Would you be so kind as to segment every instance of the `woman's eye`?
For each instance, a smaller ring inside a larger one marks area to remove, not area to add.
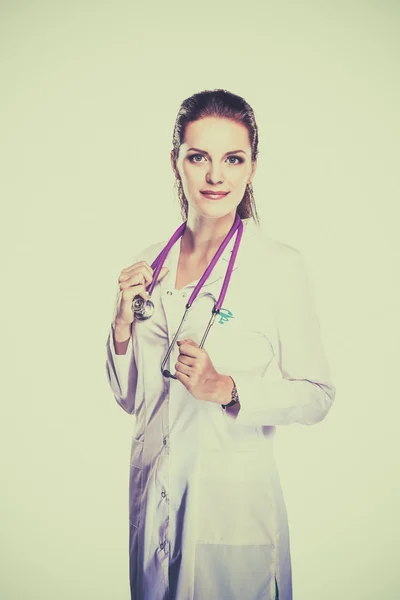
[[[237,160],[239,162],[237,163],[230,163],[233,164],[239,164],[243,162],[243,159],[237,156],[231,156],[227,158],[232,158]]]
[[[193,162],[201,162],[193,159],[196,157],[201,157],[201,159],[203,155],[199,154],[194,154],[196,155],[191,155],[189,158],[190,161]]]
[[[195,160],[196,157],[200,157],[200,159],[203,158],[203,155],[199,154],[195,154],[190,156],[189,157],[189,161],[194,163],[197,162],[197,163],[202,161],[200,160]],[[243,162],[243,159],[237,156],[229,156],[228,159],[233,159],[239,162],[230,162],[230,164],[239,164]]]

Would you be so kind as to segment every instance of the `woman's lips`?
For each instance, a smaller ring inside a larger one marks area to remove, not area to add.
[[[216,200],[220,199],[225,197],[229,192],[225,193],[221,193],[215,194],[201,192],[203,196],[207,198],[207,199]]]

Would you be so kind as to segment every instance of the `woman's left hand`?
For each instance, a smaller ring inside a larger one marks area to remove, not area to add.
[[[175,365],[176,372],[175,376],[195,398],[206,400],[211,402],[220,403],[218,398],[220,375],[216,370],[207,352],[204,348],[200,349],[198,345],[191,339],[185,339],[177,342],[180,352],[178,357],[178,361]]]

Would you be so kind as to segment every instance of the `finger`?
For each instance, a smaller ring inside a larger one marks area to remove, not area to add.
[[[135,274],[139,273],[142,278],[141,282],[145,284],[147,288],[152,283],[155,270],[151,269],[151,267],[146,268],[145,266],[138,268],[136,264],[125,272],[121,272],[119,279],[119,283],[120,282],[128,283]],[[157,278],[157,282],[161,280],[166,276],[170,269],[166,266],[163,266],[160,271]]]
[[[138,268],[144,267],[150,269],[151,272],[152,270],[150,266],[147,262],[148,261],[138,261],[127,267],[123,269],[122,268],[121,274],[123,274],[133,270],[134,269],[140,267]]]
[[[178,359],[178,361],[184,365],[191,367],[193,367],[196,361],[196,359],[194,358],[192,358],[182,354],[179,354]]]
[[[120,276],[118,280],[119,281],[120,289],[125,289],[125,288],[133,285],[142,284],[146,286],[149,286],[152,280],[149,276],[148,273],[141,270],[135,270],[128,275]]]
[[[146,261],[141,261],[134,264],[122,270],[120,274],[119,281],[125,281],[138,272],[142,274],[148,286],[151,283],[153,276],[154,271]]]
[[[190,378],[185,374],[181,372],[177,371],[176,371],[174,375],[175,375],[176,379],[182,383],[188,390],[189,388],[190,382]]]
[[[177,343],[180,348],[182,345],[186,345],[199,348],[199,345],[195,343],[192,339],[185,339],[181,340],[178,340]]]
[[[180,373],[182,373],[190,377],[192,369],[192,367],[183,363],[179,361],[175,364],[175,369]]]
[[[178,344],[179,350],[181,354],[191,357],[195,358],[198,357],[202,350],[196,345],[195,345],[188,343],[177,342]]]
[[[146,281],[144,274],[141,272],[137,272],[125,280],[120,282],[120,289],[123,290],[136,285],[142,285],[147,286],[148,284]]]
[[[118,281],[125,281],[131,277],[136,273],[143,273],[143,277],[148,281],[151,281],[153,277],[153,270],[147,263],[141,262],[142,263],[137,263],[126,269],[122,270],[119,276]]]
[[[146,301],[150,299],[149,295],[144,286],[145,285],[138,285],[136,286],[130,287],[122,291],[122,302],[127,303],[131,303],[136,295],[140,295]]]

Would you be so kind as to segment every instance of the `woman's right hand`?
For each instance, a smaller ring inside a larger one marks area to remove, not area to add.
[[[116,300],[113,320],[115,324],[129,326],[134,322],[135,314],[132,308],[132,303],[135,296],[139,295],[145,300],[151,299],[146,289],[150,285],[153,280],[154,271],[146,261],[140,261],[122,270],[118,279],[119,285],[119,289]],[[163,266],[158,277],[157,281],[160,281],[169,271],[168,267]]]

